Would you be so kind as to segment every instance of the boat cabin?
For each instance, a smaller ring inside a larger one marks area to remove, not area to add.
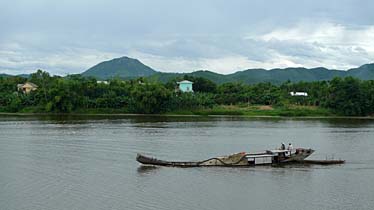
[[[272,164],[274,159],[275,155],[271,154],[266,154],[262,155],[247,155],[247,158],[249,165],[259,165],[268,164]]]
[[[249,165],[262,165],[269,164],[278,163],[282,161],[287,157],[290,156],[289,151],[290,150],[268,150],[264,153],[260,154],[247,154],[246,156]]]

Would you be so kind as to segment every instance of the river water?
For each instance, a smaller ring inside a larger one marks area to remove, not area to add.
[[[374,120],[352,119],[281,119],[218,117],[122,117],[32,116],[26,117],[0,116],[0,210],[14,210],[25,209],[30,210],[95,209],[147,209],[151,210],[200,209],[212,210],[245,209],[334,209],[345,210],[374,208]],[[292,142],[294,146],[312,148],[316,150],[311,159],[341,158],[347,160],[346,164],[333,166],[229,168],[188,168],[142,167],[135,160],[137,152],[170,160],[196,160],[243,151],[254,152],[278,147],[281,142]]]

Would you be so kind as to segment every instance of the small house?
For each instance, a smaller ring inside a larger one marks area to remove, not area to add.
[[[18,91],[22,91],[24,93],[31,93],[29,92],[34,91],[39,87],[35,84],[30,82],[26,82],[25,84],[18,84],[17,87]]]
[[[304,97],[308,96],[308,93],[306,92],[290,92],[290,95],[293,96],[304,96]]]
[[[105,81],[101,81],[99,80],[98,79],[97,84],[103,84],[108,85],[109,83],[110,82],[103,80]]]
[[[193,92],[193,90],[192,86],[193,82],[186,80],[182,80],[184,81],[177,82],[179,91],[184,92]]]

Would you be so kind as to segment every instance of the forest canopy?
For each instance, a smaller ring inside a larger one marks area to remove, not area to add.
[[[116,110],[121,113],[158,114],[181,110],[190,110],[214,107],[220,105],[266,105],[280,107],[293,105],[298,106],[313,106],[328,109],[337,115],[352,116],[365,116],[374,114],[374,80],[365,81],[350,77],[341,78],[337,77],[329,81],[301,82],[294,83],[288,82],[278,85],[267,83],[259,83],[251,85],[240,83],[225,83],[219,85],[207,79],[188,75],[163,83],[151,81],[141,78],[126,81],[118,78],[109,79],[107,83],[99,82],[94,78],[77,75],[70,75],[65,77],[53,76],[43,70],[39,70],[28,78],[16,77],[0,77],[0,112],[68,113],[86,110]],[[176,83],[179,79],[189,80],[193,82],[194,93],[186,93],[176,92]],[[17,89],[17,84],[22,84],[28,81],[38,85],[37,89],[26,94]],[[291,96],[290,92],[306,92],[309,96]]]

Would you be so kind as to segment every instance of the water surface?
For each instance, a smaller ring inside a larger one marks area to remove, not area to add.
[[[211,210],[244,209],[370,209],[374,206],[374,121],[359,119],[279,119],[220,117],[118,117],[36,116],[22,117],[0,116],[0,209],[10,210],[27,209],[47,210],[78,209],[151,209],[204,209]],[[346,165],[328,166],[295,167],[217,168],[193,168],[141,167],[135,160],[136,152],[171,160],[198,160],[220,155],[244,151],[254,152],[277,147],[282,142],[292,142],[295,148],[301,146],[316,149],[313,159],[338,158],[347,159]]]

